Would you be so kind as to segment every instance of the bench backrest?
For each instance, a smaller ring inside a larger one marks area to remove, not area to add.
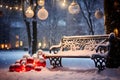
[[[106,35],[90,35],[86,36],[88,35],[82,36],[63,36],[63,38],[62,38],[60,43],[61,47],[62,52],[64,50],[73,50],[71,51],[78,50],[92,50],[90,51],[94,50],[97,45],[103,43],[108,37],[107,33]]]

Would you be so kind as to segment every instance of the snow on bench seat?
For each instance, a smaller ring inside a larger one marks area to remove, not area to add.
[[[74,58],[72,57],[78,58],[76,57],[81,58],[89,58],[94,54],[96,54],[96,51],[84,50],[78,50],[74,51],[60,51],[56,54],[50,54],[48,53],[44,55],[47,57],[63,57],[68,58],[66,57],[71,58],[69,57]]]

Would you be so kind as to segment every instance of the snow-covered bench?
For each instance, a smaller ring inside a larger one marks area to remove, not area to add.
[[[100,66],[106,66],[104,65],[105,61],[104,56],[105,54],[103,54],[107,52],[107,49],[103,47],[103,48],[98,49],[97,46],[99,46],[99,44],[103,44],[105,45],[107,44],[106,39],[108,39],[108,35],[107,34],[105,35],[90,35],[86,36],[88,35],[82,36],[63,36],[63,37],[60,42],[59,45],[54,45],[50,47],[50,54],[47,54],[45,55],[48,59],[49,57],[50,63],[53,67],[58,67],[62,66],[62,58],[90,58],[94,60],[95,64],[95,66],[99,68],[100,69],[99,65]],[[94,57],[94,54],[97,54],[98,54],[96,57],[96,55]],[[103,55],[103,57],[98,55],[101,54],[99,55]],[[97,48],[97,53],[96,51]],[[99,49],[99,53],[98,51]]]

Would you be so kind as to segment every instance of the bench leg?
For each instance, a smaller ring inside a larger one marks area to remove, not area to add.
[[[50,66],[51,64],[53,68],[60,67],[62,67],[62,62],[61,64],[62,58],[60,57],[53,57],[49,58],[50,61]]]
[[[102,56],[98,55],[94,55],[92,58],[93,61],[94,59],[95,67],[96,67],[100,70],[98,71],[101,71],[105,69],[106,65],[106,58]]]

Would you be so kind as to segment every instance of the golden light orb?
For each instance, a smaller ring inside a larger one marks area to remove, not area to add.
[[[32,7],[28,7],[26,11],[25,12],[25,16],[28,18],[32,18],[34,15],[34,11],[30,8]]]
[[[72,14],[78,14],[80,12],[80,8],[77,2],[73,1],[68,8],[69,13]]]
[[[39,19],[42,20],[46,20],[48,17],[48,11],[43,7],[40,9],[39,10],[37,14]]]

